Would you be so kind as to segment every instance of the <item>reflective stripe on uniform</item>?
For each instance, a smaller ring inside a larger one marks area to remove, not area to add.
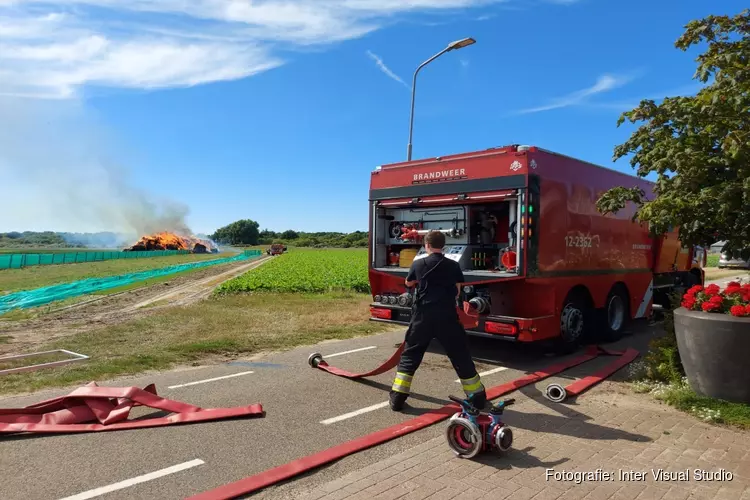
[[[469,396],[475,393],[480,392],[485,389],[484,388],[479,375],[473,377],[468,379],[461,379],[462,387],[466,395]]]
[[[411,382],[414,376],[401,372],[397,372],[392,388],[393,392],[399,392],[409,394],[410,390]]]

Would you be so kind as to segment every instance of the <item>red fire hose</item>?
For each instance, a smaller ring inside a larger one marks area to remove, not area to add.
[[[264,417],[264,412],[260,404],[231,408],[203,409],[180,401],[166,399],[157,395],[153,383],[143,389],[132,387],[117,388],[113,387],[98,387],[94,382],[77,389],[68,395],[44,401],[21,409],[0,409],[0,433],[32,432],[41,433],[62,433],[108,431],[141,428],[206,421],[244,416],[255,417]],[[128,421],[129,412],[135,406],[144,406],[174,413],[167,417]]]
[[[561,402],[570,396],[577,396],[605,379],[634,360],[640,354],[634,349],[630,348],[623,352],[613,351],[608,350],[602,347],[596,347],[601,355],[618,356],[618,359],[607,365],[593,374],[582,378],[570,384],[564,388],[558,384],[552,384],[548,385],[545,391],[545,396],[549,399],[555,402]]]
[[[385,363],[373,370],[368,372],[357,374],[346,371],[329,365],[323,360],[323,356],[319,353],[313,353],[308,358],[308,363],[314,368],[318,368],[334,375],[350,379],[356,379],[374,376],[382,374],[397,366],[404,348],[404,343],[401,343],[396,351]]]
[[[386,442],[429,426],[448,418],[460,410],[457,404],[451,403],[438,409],[430,411],[420,416],[370,434],[355,439],[246,478],[191,497],[189,500],[220,500],[231,499],[246,495],[352,454]],[[591,360],[604,353],[616,354],[596,347],[591,347],[581,356],[557,364],[507,383],[487,389],[487,398],[491,400]],[[354,379],[383,373],[396,366],[403,347],[403,343],[393,356],[381,366],[364,374],[355,374],[329,366],[318,353],[312,354],[308,360],[312,366],[315,359],[317,368],[338,376]],[[638,356],[638,352],[633,349],[627,349],[616,362],[621,367],[630,362]],[[588,381],[589,387],[602,380]]]

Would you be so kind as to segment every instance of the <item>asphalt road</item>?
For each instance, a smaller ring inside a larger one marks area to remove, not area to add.
[[[448,394],[461,395],[461,388],[449,361],[436,344],[430,349],[412,385],[413,393],[405,413],[393,413],[386,404],[393,371],[362,382],[346,380],[309,367],[306,359],[311,352],[321,351],[331,365],[354,371],[365,371],[384,362],[403,338],[403,331],[371,337],[324,343],[252,359],[104,382],[99,385],[144,387],[155,382],[159,394],[206,408],[229,407],[261,402],[266,412],[265,418],[240,419],[147,429],[85,434],[0,436],[0,469],[3,473],[0,491],[2,500],[29,499],[95,498],[95,489],[126,482],[104,496],[110,499],[141,498],[180,499],[229,483],[386,427],[448,403]],[[533,349],[500,341],[471,338],[470,345],[480,373],[487,388],[498,385],[559,361]],[[253,496],[261,498],[290,498],[295,492],[335,478],[442,434],[445,424],[439,424],[346,458],[330,466],[279,487],[273,487]],[[608,358],[599,358],[520,391],[538,399],[549,382],[567,383],[608,363]],[[644,322],[634,324],[629,335],[610,347],[632,346],[644,352],[655,330]],[[68,393],[70,389],[38,392],[32,395],[0,399],[0,407],[21,407]],[[158,477],[141,482],[133,479],[158,471]],[[523,440],[523,427],[515,433],[516,443]],[[146,415],[148,409],[137,408],[132,415]],[[523,419],[512,419],[521,426]]]

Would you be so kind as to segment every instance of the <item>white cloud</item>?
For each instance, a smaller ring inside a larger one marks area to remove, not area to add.
[[[399,20],[404,13],[451,13],[457,9],[503,4],[513,0],[102,0],[0,0],[0,94],[48,97],[75,97],[81,88],[89,84],[126,88],[156,88],[193,85],[210,82],[243,78],[284,64],[283,51],[305,46],[329,44],[359,37]]]
[[[377,55],[368,50],[367,54],[375,63],[380,70],[390,78],[400,83],[406,87],[406,88],[410,89],[410,86],[407,84],[397,75],[385,65],[382,59]]]
[[[590,97],[599,94],[609,91],[622,86],[633,80],[633,76],[618,76],[605,74],[599,77],[593,86],[579,90],[553,100],[548,104],[536,107],[520,110],[519,113],[524,114],[546,111],[585,104]]]
[[[638,98],[634,98],[611,102],[607,102],[587,103],[586,106],[590,107],[615,110],[621,112],[632,110],[638,106],[641,101],[645,99],[657,101],[661,101],[666,97],[675,97],[682,96],[684,97],[696,95],[705,85],[701,83],[694,83],[692,84],[670,89],[669,91],[663,92],[654,92]]]
[[[246,77],[284,64],[283,51],[302,46],[330,44],[362,36],[398,19],[395,15],[418,12],[438,12],[502,2],[507,0],[270,0],[259,2],[243,0],[0,0],[0,95],[67,98],[74,96],[86,85],[149,89],[192,85]],[[401,80],[383,65],[381,69],[394,79]]]

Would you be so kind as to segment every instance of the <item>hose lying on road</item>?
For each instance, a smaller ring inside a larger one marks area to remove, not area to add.
[[[69,395],[48,400],[20,409],[0,409],[0,433],[32,432],[37,433],[73,433],[122,430],[180,424],[239,417],[263,417],[265,414],[260,404],[231,408],[203,409],[183,402],[163,398],[157,395],[153,384],[143,389],[135,387],[99,387],[94,382],[73,391]],[[129,412],[135,406],[143,406],[174,413],[167,417],[133,420],[128,420]]]
[[[308,363],[311,367],[320,369],[334,375],[350,379],[356,379],[374,376],[382,374],[397,366],[404,348],[404,343],[401,343],[395,353],[384,363],[377,368],[368,372],[357,374],[346,371],[329,365],[324,360],[322,355],[316,352],[310,355],[308,359]]]
[[[459,410],[459,405],[452,403],[435,410],[430,411],[420,416],[370,434],[246,478],[194,496],[188,500],[220,500],[231,499],[246,495],[344,457],[386,442],[429,426],[449,418]],[[602,354],[618,355],[621,357],[606,369],[600,370],[599,374],[606,372],[610,375],[636,358],[640,354],[635,349],[628,349],[622,353],[610,351],[595,346],[590,348],[581,356],[557,364],[507,383],[487,389],[487,399],[494,399],[591,360]],[[383,373],[394,366],[393,360],[399,358],[403,343],[398,351],[383,365],[365,374],[354,374],[322,364],[322,356],[318,361],[316,367],[329,373],[348,378],[358,378]],[[587,383],[590,387],[604,379],[595,380],[589,376]],[[313,358],[317,359],[319,355],[310,357],[309,361],[311,365]]]

